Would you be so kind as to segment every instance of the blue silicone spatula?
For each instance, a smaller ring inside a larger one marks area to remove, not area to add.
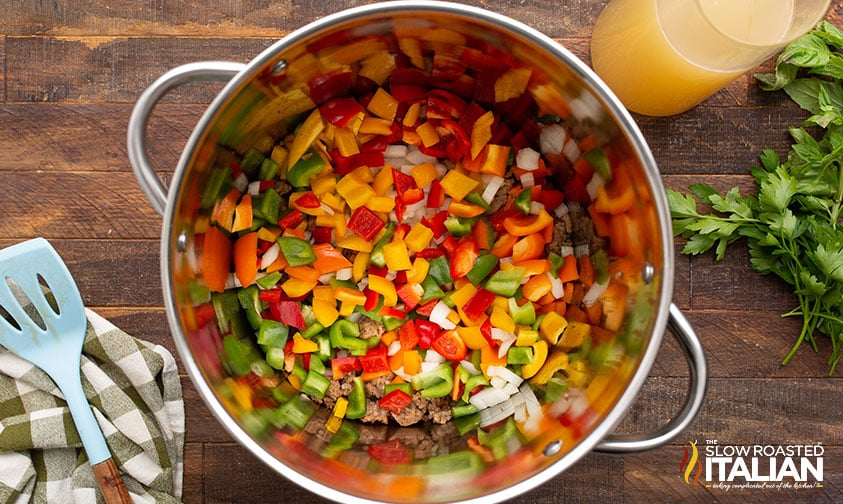
[[[80,363],[87,322],[81,297],[72,276],[63,261],[47,240],[38,238],[0,250],[0,307],[5,313],[0,318],[0,344],[12,352],[42,369],[51,377],[63,394],[106,502],[111,503],[132,503],[131,499],[82,388],[80,373]],[[55,305],[48,302],[42,287],[45,283],[55,298]],[[26,304],[32,305],[24,310]]]

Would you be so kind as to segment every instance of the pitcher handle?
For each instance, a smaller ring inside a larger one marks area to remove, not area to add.
[[[162,216],[165,212],[168,190],[153,168],[147,149],[146,134],[149,118],[157,102],[168,92],[175,87],[192,82],[226,82],[245,69],[246,64],[220,61],[208,61],[191,63],[176,67],[163,74],[141,94],[136,103],[128,123],[127,142],[129,160],[139,184],[156,211]]]
[[[705,355],[701,342],[690,324],[681,311],[675,304],[671,303],[669,309],[668,328],[680,344],[684,352],[689,365],[689,387],[685,404],[677,416],[664,426],[652,433],[618,434],[612,434],[608,436],[595,447],[595,451],[618,454],[631,453],[653,449],[665,445],[688,427],[696,417],[703,403],[707,388],[708,380],[708,373]]]

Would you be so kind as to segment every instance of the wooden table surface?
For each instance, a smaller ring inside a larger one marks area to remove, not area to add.
[[[117,2],[106,0],[5,0],[0,9],[0,247],[41,235],[52,241],[74,275],[87,305],[136,336],[164,345],[175,353],[165,318],[159,273],[160,216],[152,209],[135,180],[128,161],[125,140],[128,118],[137,97],[160,73],[185,62],[214,59],[247,62],[280,37],[322,15],[363,2],[283,0]],[[787,286],[773,278],[761,277],[749,269],[745,247],[736,244],[721,263],[708,256],[692,259],[677,255],[674,299],[695,327],[707,351],[711,383],[704,408],[691,428],[666,447],[631,456],[588,455],[567,471],[515,502],[843,502],[843,370],[828,378],[828,341],[820,341],[820,356],[804,347],[788,367],[779,365],[799,331],[798,321],[779,318],[795,304]],[[800,124],[806,115],[780,94],[762,93],[746,75],[693,110],[671,118],[637,118],[659,164],[666,186],[679,189],[704,180],[721,187],[753,187],[747,171],[765,146],[784,154],[788,148],[787,126]],[[185,374],[183,381],[186,415],[184,502],[317,502],[322,500],[274,473],[234,441],[212,417]],[[737,445],[822,444],[825,449],[823,488],[792,490],[725,490],[685,484],[679,469],[683,451],[690,441]],[[496,2],[469,1],[524,22],[561,41],[587,63],[590,29],[606,0],[512,0]],[[221,86],[189,84],[168,95],[152,117],[149,134],[151,156],[165,178],[171,174],[194,123]],[[685,394],[688,370],[678,345],[668,336],[648,380],[619,430],[648,431],[667,421],[679,408]],[[843,27],[843,6],[836,0],[827,18]]]

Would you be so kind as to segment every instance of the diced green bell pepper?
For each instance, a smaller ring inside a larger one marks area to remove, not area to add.
[[[428,277],[433,279],[436,284],[440,286],[452,283],[453,280],[450,274],[450,265],[447,259],[443,256],[438,256],[429,261]]]
[[[310,243],[303,239],[291,236],[281,236],[277,238],[277,242],[285,259],[290,266],[298,266],[310,264],[316,260],[316,256]]]
[[[274,179],[277,175],[279,170],[279,166],[276,162],[269,158],[265,158],[261,164],[260,169],[258,173],[258,178],[263,181],[268,181]]]
[[[394,234],[395,227],[396,227],[394,222],[390,221],[384,229],[383,233],[373,247],[371,254],[370,252],[369,263],[379,267],[384,267],[386,263],[383,251],[384,246],[390,242]]]
[[[474,265],[470,271],[466,274],[466,278],[474,285],[479,285],[492,271],[497,266],[499,258],[495,255],[490,253],[486,253],[478,256]]]
[[[265,347],[276,348],[283,348],[287,341],[289,334],[289,328],[286,324],[270,319],[265,319],[261,321],[258,332],[257,343]]]
[[[444,225],[449,234],[455,237],[459,237],[464,236],[470,233],[476,219],[470,219],[458,217],[453,215],[449,215],[444,222]]]
[[[534,357],[534,353],[532,347],[525,347],[511,346],[507,352],[507,365],[522,365],[531,363]]]
[[[244,154],[240,164],[240,168],[248,177],[253,178],[258,174],[260,168],[266,157],[261,151],[251,146]]]
[[[297,430],[303,430],[306,426],[310,419],[316,411],[317,407],[311,400],[301,394],[297,394],[277,409],[279,420]]]
[[[444,363],[434,369],[413,375],[411,382],[414,390],[419,391],[424,398],[438,398],[447,396],[452,392],[453,386],[453,370],[449,364]]]
[[[227,358],[226,362],[231,372],[239,376],[243,376],[247,374],[251,371],[251,362],[247,355],[238,338],[232,334],[225,335],[222,341],[223,345],[223,349]]]
[[[257,285],[251,285],[251,286],[239,289],[237,295],[239,303],[245,312],[247,320],[253,329],[259,329],[262,321],[261,312],[263,311],[262,302],[259,298],[259,289]]]
[[[507,270],[500,270],[496,272],[486,281],[485,289],[495,294],[507,297],[513,297],[519,289],[523,278],[526,273],[525,267],[514,267]]]
[[[348,397],[348,405],[346,411],[346,418],[351,419],[358,419],[365,416],[367,409],[365,385],[361,378],[359,376],[355,376],[352,381],[352,389]]]
[[[528,299],[524,304],[519,306],[515,299],[510,298],[508,301],[510,314],[516,324],[525,325],[532,325],[536,320],[535,306]]]
[[[515,197],[513,205],[515,209],[519,210],[525,215],[529,214],[532,199],[532,192],[530,188],[525,188]]]
[[[319,174],[325,169],[326,165],[322,157],[311,147],[296,163],[287,170],[286,176],[288,181],[293,187],[300,188],[308,186],[311,178]]]
[[[271,289],[281,280],[282,276],[281,272],[276,271],[256,279],[256,285],[263,290],[267,290]]]
[[[313,366],[313,362],[322,362],[317,359],[311,359],[311,367],[307,374],[305,379],[302,383],[301,391],[316,399],[322,399],[330,385],[331,381],[321,373],[316,370]]]
[[[277,224],[281,216],[281,209],[283,201],[280,195],[272,188],[268,188],[257,196],[253,202],[253,212],[255,217],[263,219],[273,225]]]
[[[233,176],[230,168],[226,167],[218,167],[211,170],[208,176],[204,191],[200,200],[200,208],[206,210],[212,208],[214,204],[228,192],[233,183]]]
[[[368,348],[368,342],[359,338],[360,332],[359,326],[355,323],[346,319],[341,319],[332,324],[329,330],[329,336],[331,344],[334,348],[342,348],[352,351],[360,351],[365,352]]]

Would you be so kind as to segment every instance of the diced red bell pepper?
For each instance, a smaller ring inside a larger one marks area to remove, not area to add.
[[[376,445],[370,445],[367,449],[369,456],[373,459],[385,465],[398,465],[409,464],[412,460],[409,450],[397,439],[393,439]]]
[[[394,414],[398,414],[412,402],[412,396],[400,389],[394,389],[377,401],[380,407]]]
[[[432,84],[435,87],[448,90],[457,95],[467,100],[473,99],[476,86],[476,80],[472,75],[464,74],[455,80],[447,81],[436,81]]]
[[[438,304],[439,299],[433,299],[428,301],[417,308],[415,311],[419,316],[429,317],[432,312],[433,308]]]
[[[405,319],[407,314],[406,312],[391,306],[384,306],[378,311],[378,315],[386,317],[390,317],[400,319]]]
[[[543,189],[539,197],[539,201],[543,204],[548,212],[551,212],[561,205],[564,200],[564,195],[561,191],[553,189]]]
[[[399,222],[404,220],[404,214],[408,205],[402,201],[404,200],[399,199],[395,199],[395,205],[393,209],[397,220]]]
[[[310,209],[319,208],[321,204],[317,196],[311,191],[307,191],[297,198],[294,203],[296,207],[301,208],[306,208]]]
[[[379,295],[377,292],[370,289],[367,286],[363,291],[366,297],[364,305],[364,309],[367,311],[371,311],[375,309],[379,302]]]
[[[404,304],[406,310],[410,311],[416,308],[420,301],[424,291],[420,284],[416,283],[405,283],[395,291],[398,297]]]
[[[394,88],[396,84],[401,85],[412,85],[424,88],[430,85],[430,75],[426,72],[417,68],[399,66],[391,71],[389,80],[390,84],[390,92],[395,98]]]
[[[356,234],[367,241],[371,241],[386,224],[378,215],[368,208],[364,206],[359,206],[352,214],[348,222],[347,227]]]
[[[487,112],[487,111],[473,100],[467,107],[459,120],[459,124],[462,130],[470,134],[476,121]]]
[[[400,199],[402,203],[409,205],[422,200],[424,196],[423,190],[417,186],[415,179],[411,176],[402,172],[396,168],[392,167],[394,185],[398,199]]]
[[[311,99],[316,103],[320,105],[333,98],[347,95],[352,83],[353,77],[352,72],[346,72],[337,70],[318,75],[310,80],[308,83]]]
[[[330,99],[319,107],[320,114],[322,118],[333,125],[341,128],[346,126],[356,115],[364,112],[363,106],[359,104],[356,99],[348,97]]]
[[[383,166],[385,161],[383,153],[374,151],[368,152],[361,151],[360,153],[347,157],[341,155],[338,148],[330,150],[330,155],[334,165],[335,172],[340,175],[346,174],[361,166]]]
[[[495,232],[500,232],[504,230],[504,220],[511,217],[516,217],[520,215],[523,215],[521,211],[511,206],[500,209],[489,216],[489,221],[492,225]]]
[[[471,152],[471,141],[468,135],[458,123],[450,119],[446,119],[441,121],[439,128],[440,132],[440,137],[445,136],[446,138],[450,137],[446,144],[446,153],[449,159],[454,162],[458,162],[467,154]],[[442,135],[441,131],[445,131],[446,135]]]
[[[434,350],[445,358],[452,361],[459,361],[465,358],[467,354],[467,346],[460,336],[453,330],[446,330],[433,340],[431,346]]]
[[[492,338],[492,329],[491,318],[487,318],[481,325],[480,330],[481,334],[493,350],[499,348],[500,341]]]
[[[274,320],[296,328],[302,330],[306,329],[306,325],[298,302],[287,300],[281,300],[277,302],[270,302],[269,306],[271,314]]]
[[[278,220],[277,226],[283,230],[293,228],[299,225],[303,220],[303,215],[301,211],[296,208],[289,212]]]
[[[259,299],[266,302],[271,303],[278,303],[282,298],[282,290],[279,288],[274,288],[272,289],[260,291],[259,295]]]
[[[478,320],[492,304],[494,302],[496,295],[481,287],[463,306],[462,309],[465,314],[470,320]]]
[[[418,345],[419,337],[416,327],[416,323],[412,322],[405,323],[400,326],[398,330],[398,337],[402,349],[407,350],[412,350]]]
[[[432,60],[431,72],[431,76],[434,81],[449,81],[457,79],[466,73],[467,67],[466,63],[456,58],[440,53],[435,53]]]
[[[439,238],[446,233],[447,229],[444,224],[448,217],[448,213],[447,210],[442,210],[429,217],[423,217],[421,220],[422,223],[433,231],[435,238]],[[443,195],[443,205],[444,203],[444,193]]]
[[[568,199],[574,201],[587,205],[591,202],[591,198],[587,190],[585,181],[579,176],[574,176],[564,187],[564,192]]]
[[[441,249],[432,247],[428,247],[416,253],[415,256],[416,257],[427,259],[432,259],[441,256],[445,255],[445,252]]]
[[[459,118],[465,110],[467,106],[466,102],[454,94],[446,90],[440,89],[435,89],[428,92],[427,96],[426,111],[426,118],[444,119],[449,120]]]
[[[360,145],[360,151],[368,153],[382,153],[385,151],[388,144],[386,136],[380,135]]]
[[[382,277],[386,277],[389,271],[387,267],[379,267],[371,263],[368,268],[368,274],[374,275]]]
[[[415,327],[418,338],[418,347],[423,350],[429,348],[434,340],[439,336],[442,331],[439,325],[429,320],[423,319],[415,319]],[[437,301],[434,301],[434,306]]]
[[[439,179],[434,179],[431,183],[430,189],[428,195],[427,208],[441,208],[444,204],[445,198],[445,194],[440,182]]]
[[[380,343],[373,348],[368,350],[366,354],[358,358],[363,373],[374,374],[391,371],[388,361],[387,352],[387,347],[382,343]]]
[[[446,255],[450,258],[452,254],[453,254],[459,243],[454,236],[449,234],[440,244],[440,248],[444,251]]]
[[[332,378],[336,381],[346,374],[355,372],[361,370],[361,366],[357,358],[353,356],[347,356],[343,357],[338,357],[331,359]]]
[[[456,247],[450,257],[450,267],[451,279],[456,280],[462,278],[474,267],[479,253],[479,249],[476,242],[472,239],[464,239]]]
[[[312,237],[315,244],[331,243],[332,237],[333,228],[324,226],[313,228],[312,233]]]
[[[204,303],[194,307],[194,316],[196,321],[197,327],[202,327],[211,322],[215,320],[215,311],[213,305],[210,303]]]

